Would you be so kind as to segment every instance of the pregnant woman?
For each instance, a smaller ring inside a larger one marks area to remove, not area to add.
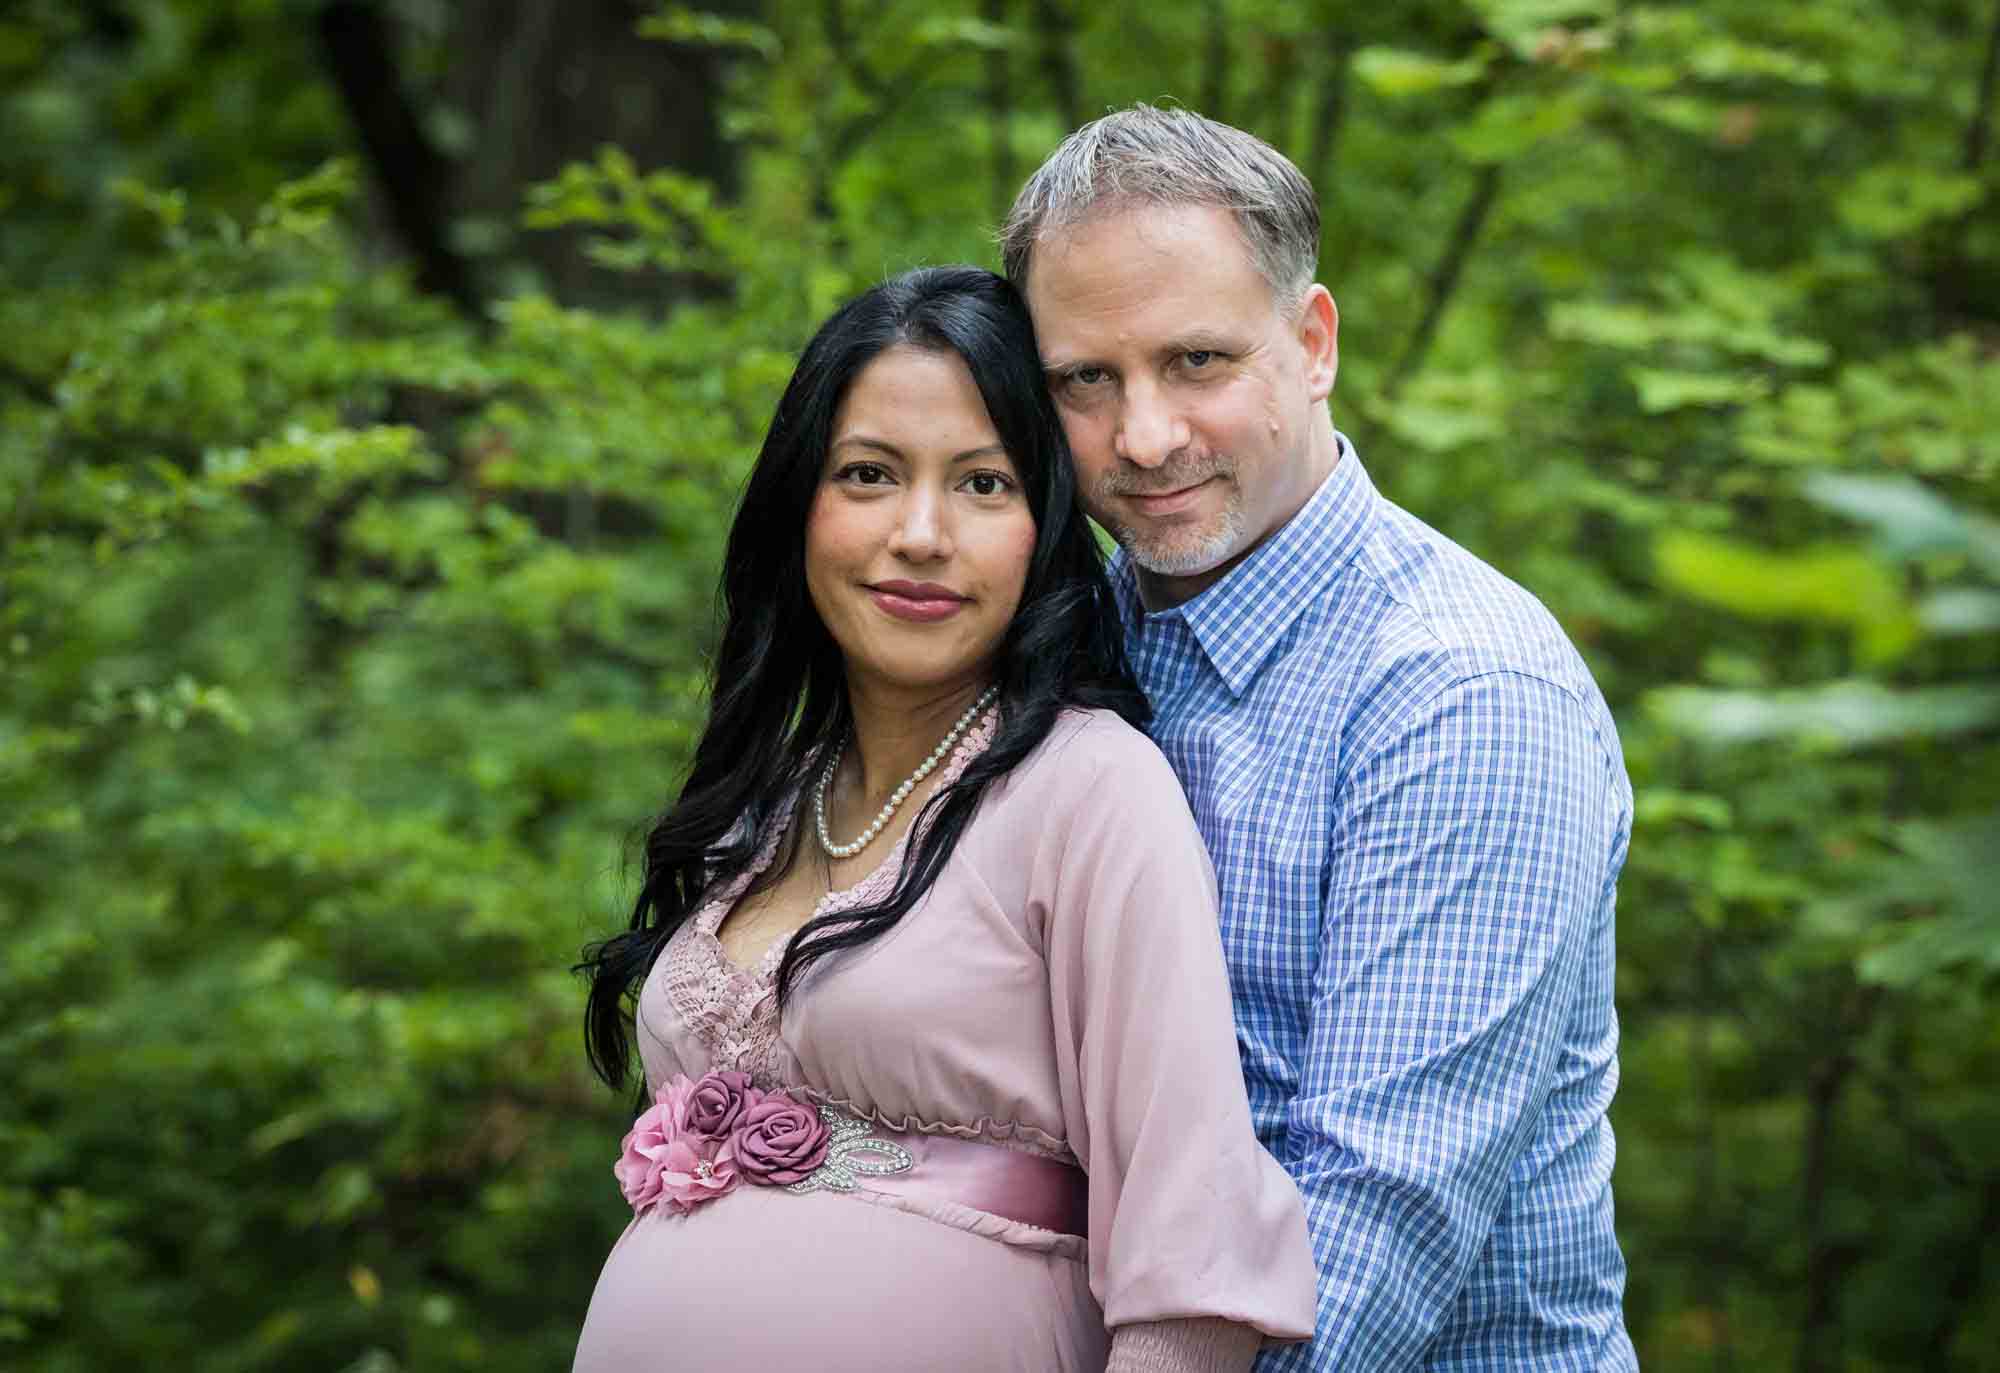
[[[1235,1046],[1210,867],[1174,774],[1141,731],[1147,707],[1127,672],[1099,551],[1082,516],[1024,304],[1001,278],[974,268],[934,268],[896,278],[841,308],[810,342],[778,407],[729,536],[709,719],[684,788],[647,838],[643,885],[629,929],[588,951],[587,1045],[600,1075],[623,1086],[635,1039],[646,1093],[614,1172],[635,1214],[601,1273],[575,1358],[577,1370],[1245,1370],[1262,1342],[1311,1334],[1315,1283],[1299,1195],[1253,1137]]]

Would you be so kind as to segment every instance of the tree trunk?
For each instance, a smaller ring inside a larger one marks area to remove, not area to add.
[[[1010,51],[1004,47],[997,47],[986,54],[987,107],[991,122],[992,166],[992,217],[996,226],[1005,218],[1018,188],[1012,148],[1012,101]],[[984,0],[983,16],[986,22],[996,27],[1005,28],[1008,20],[1006,0]]]
[[[707,179],[727,193],[735,186],[736,158],[720,127],[724,51],[641,38],[635,26],[654,6],[634,0],[468,0],[451,7],[451,29],[442,38],[451,59],[434,90],[414,90],[401,59],[407,49],[378,0],[332,0],[318,12],[327,67],[349,110],[400,245],[417,262],[419,282],[476,314],[481,306],[475,259],[458,245],[464,225],[481,226],[479,257],[529,264],[555,297],[572,304],[630,304],[636,296],[633,277],[594,266],[581,252],[582,229],[522,232],[519,223],[525,189],[610,143],[624,148],[641,167],[669,167]],[[464,146],[440,148],[434,137],[438,112],[456,116],[465,133]],[[714,283],[688,278],[650,285],[656,300],[707,289]],[[759,13],[758,0],[707,0],[703,8],[739,16]]]
[[[1837,1363],[1836,1295],[1840,1279],[1852,1255],[1829,1235],[1826,1214],[1839,1101],[1855,1065],[1852,1056],[1843,1048],[1837,1055],[1815,1062],[1807,1082],[1807,1118],[1801,1204],[1801,1224],[1806,1248],[1805,1295],[1796,1367],[1799,1373],[1830,1373]]]
[[[1081,84],[1072,46],[1072,33],[1076,24],[1075,18],[1059,0],[1036,0],[1035,9],[1039,30],[1039,45],[1042,67],[1066,135],[1083,122]]]
[[[1231,60],[1228,16],[1224,0],[1207,0],[1205,48],[1201,88],[1202,114],[1219,122],[1228,122],[1227,105],[1227,85]]]
[[[376,5],[365,0],[335,0],[318,11],[317,24],[324,59],[373,170],[376,183],[401,246],[416,262],[416,280],[421,289],[447,297],[469,317],[480,318],[484,311],[471,264],[450,245],[450,209],[446,193],[450,169],[428,137],[403,82],[390,24]]]
[[[474,133],[452,191],[455,212],[514,230],[526,186],[551,178],[568,162],[590,159],[605,143],[620,146],[643,168],[668,167],[712,181],[727,195],[736,185],[736,156],[721,134],[720,112],[726,52],[638,37],[637,22],[659,6],[639,0],[465,0],[453,8],[452,61],[440,93],[447,107],[465,114]],[[567,302],[611,305],[633,300],[633,278],[593,266],[578,250],[585,231],[565,229],[522,234],[507,249],[532,262],[553,294]],[[746,18],[761,12],[756,0],[705,0],[699,8]],[[660,295],[702,291],[713,284],[689,278],[666,284]]]

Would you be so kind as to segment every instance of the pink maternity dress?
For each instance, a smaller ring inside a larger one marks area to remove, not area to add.
[[[1227,1318],[1284,1341],[1311,1334],[1315,1276],[1300,1200],[1288,1177],[1254,1139],[1238,1062],[1210,866],[1174,774],[1148,739],[1108,712],[1067,712],[1031,756],[993,785],[927,897],[883,937],[825,960],[805,978],[779,1024],[772,981],[781,947],[748,970],[728,962],[715,935],[747,876],[688,920],[660,955],[638,998],[638,1039],[649,1084],[726,1068],[836,1110],[853,1131],[900,1143],[911,1166],[844,1191],[741,1186],[682,1215],[660,1206],[634,1218],[604,1264],[575,1357],[578,1373],[647,1373],[651,1370],[1101,1370],[1114,1338],[1170,1345],[1184,1318]],[[822,900],[822,913],[881,897],[896,878],[902,841],[866,880]],[[993,736],[989,714],[945,765],[953,779]],[[1050,1178],[1076,1179],[1069,1213]]]

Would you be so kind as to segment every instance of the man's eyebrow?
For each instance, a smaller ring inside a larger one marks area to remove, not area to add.
[[[1169,357],[1193,351],[1232,353],[1242,352],[1245,346],[1241,340],[1219,331],[1204,329],[1197,329],[1170,338],[1158,347],[1158,356]],[[1070,359],[1044,356],[1040,362],[1045,375],[1060,376],[1088,367],[1113,370],[1109,364],[1085,358]]]
[[[1164,355],[1196,351],[1217,352],[1236,352],[1241,347],[1236,341],[1219,332],[1197,329],[1171,339],[1160,349]]]

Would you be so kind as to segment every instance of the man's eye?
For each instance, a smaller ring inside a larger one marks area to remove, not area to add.
[[[1215,359],[1216,355],[1212,350],[1190,350],[1184,354],[1184,359],[1189,367],[1197,369],[1207,366]]]
[[[1074,384],[1086,386],[1093,386],[1102,382],[1107,375],[1104,368],[1092,366],[1078,367],[1068,374],[1067,379]]]

